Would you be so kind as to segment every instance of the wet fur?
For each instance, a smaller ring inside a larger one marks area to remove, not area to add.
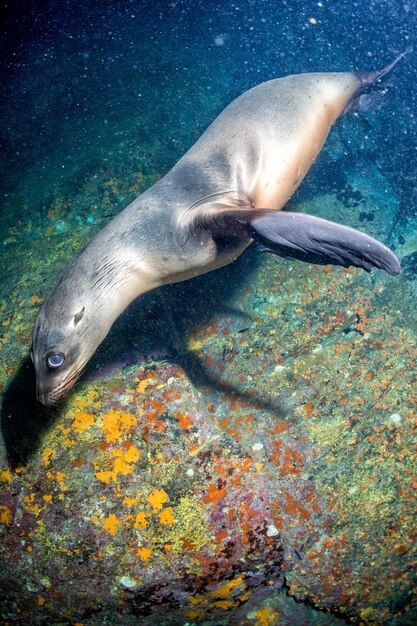
[[[281,210],[300,183],[320,151],[332,125],[365,82],[364,76],[353,73],[323,73],[294,75],[262,83],[240,96],[225,109],[195,144],[164,178],[134,201],[108,224],[72,261],[39,312],[33,332],[33,356],[37,377],[38,399],[45,404],[54,404],[71,388],[115,320],[133,299],[145,292],[167,283],[180,281],[215,269],[233,261],[253,241],[254,233],[248,226],[263,215]],[[65,354],[65,365],[54,372],[48,368],[45,360],[52,350]]]

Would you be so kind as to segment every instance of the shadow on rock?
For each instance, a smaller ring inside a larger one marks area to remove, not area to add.
[[[114,325],[105,340],[96,352],[86,369],[82,380],[96,379],[98,375],[104,376],[131,364],[163,361],[178,360],[178,354],[192,356],[187,349],[185,337],[191,334],[198,328],[209,324],[220,314],[232,317],[240,316],[248,326],[251,315],[231,305],[233,295],[248,279],[248,275],[254,273],[260,260],[260,255],[248,252],[234,263],[217,271],[197,277],[187,281],[162,287],[141,296],[131,304]]]
[[[413,252],[402,259],[401,263],[404,274],[408,280],[415,280],[417,275],[417,252]]]
[[[238,321],[239,333],[251,326],[253,313],[241,309],[239,305],[234,304],[234,295],[255,276],[257,268],[262,261],[262,255],[255,249],[251,249],[233,263],[224,268],[188,281],[163,287],[142,296],[132,304],[116,323],[86,369],[83,380],[97,380],[96,384],[129,365],[155,366],[162,361],[174,362],[179,364],[194,387],[201,391],[210,390],[220,397],[225,393],[233,394],[247,401],[256,409],[276,410],[276,406],[267,398],[240,390],[222,381],[221,377],[207,370],[197,354],[187,348],[187,337],[193,336],[197,329],[208,326],[221,316],[226,326],[230,323],[230,329]]]
[[[49,427],[56,414],[56,409],[48,409],[42,406],[36,399],[35,391],[36,385],[34,368],[28,356],[21,364],[5,391],[1,413],[1,428],[6,448],[7,458],[12,468],[25,465],[38,448],[43,434]]]

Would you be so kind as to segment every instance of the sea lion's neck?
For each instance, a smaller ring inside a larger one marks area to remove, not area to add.
[[[78,278],[78,283],[83,285],[84,296],[95,306],[105,309],[105,315],[111,324],[131,302],[139,296],[159,286],[158,278],[152,270],[149,258],[149,250],[144,247],[142,251],[130,243],[128,233],[117,242],[106,236],[102,230],[98,237],[89,244],[75,261],[70,280],[74,281]]]

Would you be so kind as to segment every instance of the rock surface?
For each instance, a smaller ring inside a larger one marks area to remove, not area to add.
[[[14,372],[4,358],[7,370],[2,419],[6,453],[0,474],[1,590],[2,618],[8,624],[208,624],[336,624],[348,621],[365,624],[412,624],[416,618],[416,474],[413,440],[417,423],[415,369],[417,350],[415,321],[406,319],[408,288],[402,279],[288,262],[251,250],[233,265],[210,275],[152,293],[139,300],[116,324],[82,381],[61,407],[43,411],[33,399],[33,375],[27,358]],[[22,330],[22,312],[16,309],[6,328],[4,356],[22,332],[28,343],[29,321]]]

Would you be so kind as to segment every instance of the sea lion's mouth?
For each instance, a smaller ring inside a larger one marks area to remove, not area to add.
[[[61,385],[61,384],[57,387],[50,387],[42,385],[38,380],[36,388],[36,395],[37,399],[42,405],[50,407],[51,406],[55,406],[61,402],[66,394],[72,386],[66,385]]]
[[[81,375],[86,365],[86,361],[81,365],[67,373],[67,376],[58,382],[56,380],[54,385],[49,385],[50,381],[43,382],[41,379],[37,378],[36,391],[36,396],[38,401],[45,406],[54,406],[60,403],[66,395],[74,386]]]
[[[51,407],[56,406],[63,400],[64,396],[64,393],[63,395],[58,397],[49,395],[50,394],[37,394],[37,400],[43,405],[47,407]]]
[[[43,405],[48,407],[55,406],[61,401],[62,401],[66,391],[62,390],[59,394],[54,391],[56,390],[43,390],[39,389],[39,385],[37,385],[36,396],[38,401]]]

